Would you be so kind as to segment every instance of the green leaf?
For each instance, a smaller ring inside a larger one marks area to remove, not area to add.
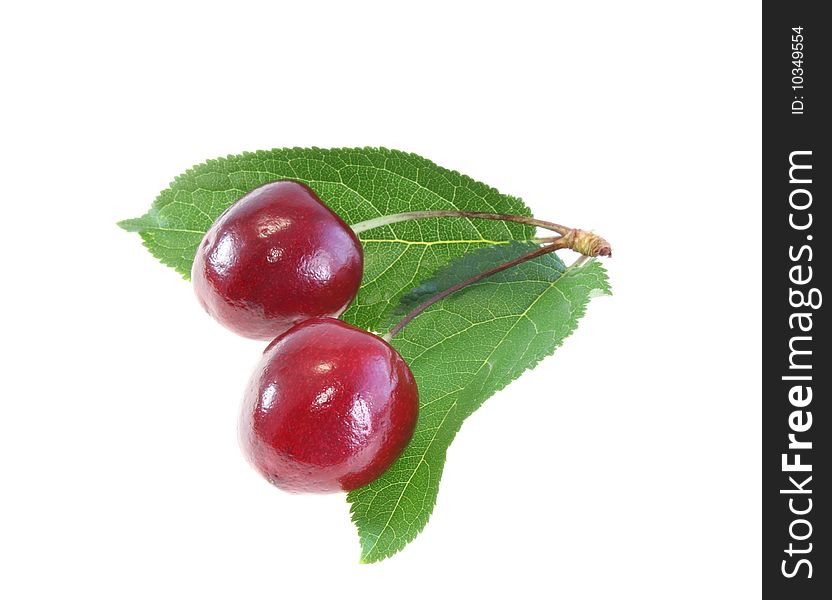
[[[210,160],[189,170],[175,179],[169,188],[163,191],[145,215],[119,223],[125,230],[139,233],[150,253],[188,279],[197,247],[208,228],[225,209],[247,192],[267,182],[279,179],[292,179],[305,183],[315,190],[321,199],[350,224],[394,213],[422,210],[474,210],[527,215],[531,214],[521,200],[500,193],[486,185],[413,154],[378,148],[332,149],[297,148],[262,151]],[[365,256],[363,286],[344,319],[365,329],[379,331],[379,319],[398,303],[402,295],[444,265],[472,250],[515,239],[524,240],[534,235],[531,227],[506,222],[445,218],[402,222],[361,233]]]
[[[611,293],[604,268],[593,260],[581,267],[568,268],[552,253],[511,268],[472,285],[436,303],[409,323],[393,340],[393,344],[409,364],[418,384],[420,395],[420,414],[414,437],[400,458],[379,480],[348,494],[352,517],[358,529],[362,550],[362,562],[375,562],[390,556],[405,547],[425,526],[435,503],[447,449],[463,422],[485,400],[556,349],[576,327],[591,297]],[[517,243],[475,252],[447,268],[403,298],[402,307],[394,312],[399,317],[427,296],[531,250],[535,245]]]
[[[497,391],[552,352],[573,331],[591,296],[610,293],[604,269],[596,262],[568,269],[553,253],[512,268],[462,290],[427,309],[394,338],[394,345],[409,363],[419,384],[421,412],[414,438],[399,460],[375,483],[347,495],[361,540],[363,562],[378,561],[399,551],[424,528],[435,502],[447,448],[466,417]],[[145,215],[119,223],[125,230],[138,233],[152,254],[188,279],[198,244],[216,218],[245,193],[269,181],[290,178],[307,184],[350,225],[389,214],[425,210],[464,210],[530,215],[522,201],[412,154],[383,149],[293,149],[262,151],[206,161],[181,175],[159,196]],[[533,228],[513,223],[455,218],[439,218],[396,223],[361,233],[365,257],[363,287],[343,319],[371,331],[386,331],[403,313],[429,296],[490,267],[525,253],[535,246],[519,242],[533,237]]]

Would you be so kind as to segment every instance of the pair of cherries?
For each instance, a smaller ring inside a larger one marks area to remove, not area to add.
[[[228,329],[249,338],[270,340],[245,392],[239,428],[241,446],[251,464],[274,485],[290,492],[327,492],[352,490],[372,482],[391,466],[411,439],[418,417],[418,389],[405,360],[382,338],[337,319],[353,300],[360,286],[363,270],[363,252],[359,240],[347,224],[318,198],[314,191],[297,181],[270,182],[246,194],[215,221],[199,246],[191,273],[197,297],[208,313]]]

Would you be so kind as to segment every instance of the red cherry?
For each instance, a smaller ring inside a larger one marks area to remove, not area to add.
[[[324,204],[310,188],[296,181],[276,181],[252,190],[225,211],[209,229],[197,251],[192,270],[192,279],[198,299],[207,312],[223,325],[243,336],[258,339],[271,339],[308,317],[339,316],[352,301],[360,285],[363,267],[363,255],[360,242],[347,224]]]
[[[370,483],[387,470],[404,449],[413,434],[418,414],[418,390],[410,369],[397,351],[379,337],[336,319],[318,318],[304,321],[273,341],[266,350],[249,383],[244,399],[239,428],[241,447],[251,464],[274,485],[289,492],[322,492],[349,491]]]

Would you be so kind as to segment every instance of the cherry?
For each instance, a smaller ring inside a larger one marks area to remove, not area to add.
[[[418,393],[416,383],[406,362],[387,342],[373,334],[333,318],[313,318],[298,324],[274,340],[267,348],[250,381],[244,398],[239,427],[240,443],[247,458],[260,473],[276,486],[289,492],[328,492],[353,490],[374,481],[397,459],[413,435],[418,413]]]
[[[241,335],[257,339],[272,339],[307,317],[339,316],[352,301],[360,285],[363,267],[363,254],[359,240],[347,224],[321,201],[313,190],[298,182],[286,180],[268,183],[249,192],[224,212],[209,229],[197,251],[192,270],[192,279],[197,297],[207,312],[223,325]]]

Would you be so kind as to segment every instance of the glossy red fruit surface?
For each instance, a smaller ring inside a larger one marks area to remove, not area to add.
[[[366,485],[377,478],[396,460],[412,437],[418,414],[418,390],[409,367],[398,353],[381,338],[336,319],[321,318],[304,321],[278,338],[267,348],[250,381],[245,394],[239,426],[240,444],[247,458],[262,475],[279,488],[292,492],[324,492],[347,491]]]
[[[297,323],[309,317],[338,316],[345,310],[358,291],[363,271],[363,255],[360,242],[347,224],[324,204],[309,187],[294,181],[276,181],[254,189],[226,210],[209,229],[199,247],[192,268],[192,279],[197,297],[209,314],[226,327],[245,337],[260,339],[272,339]]]

